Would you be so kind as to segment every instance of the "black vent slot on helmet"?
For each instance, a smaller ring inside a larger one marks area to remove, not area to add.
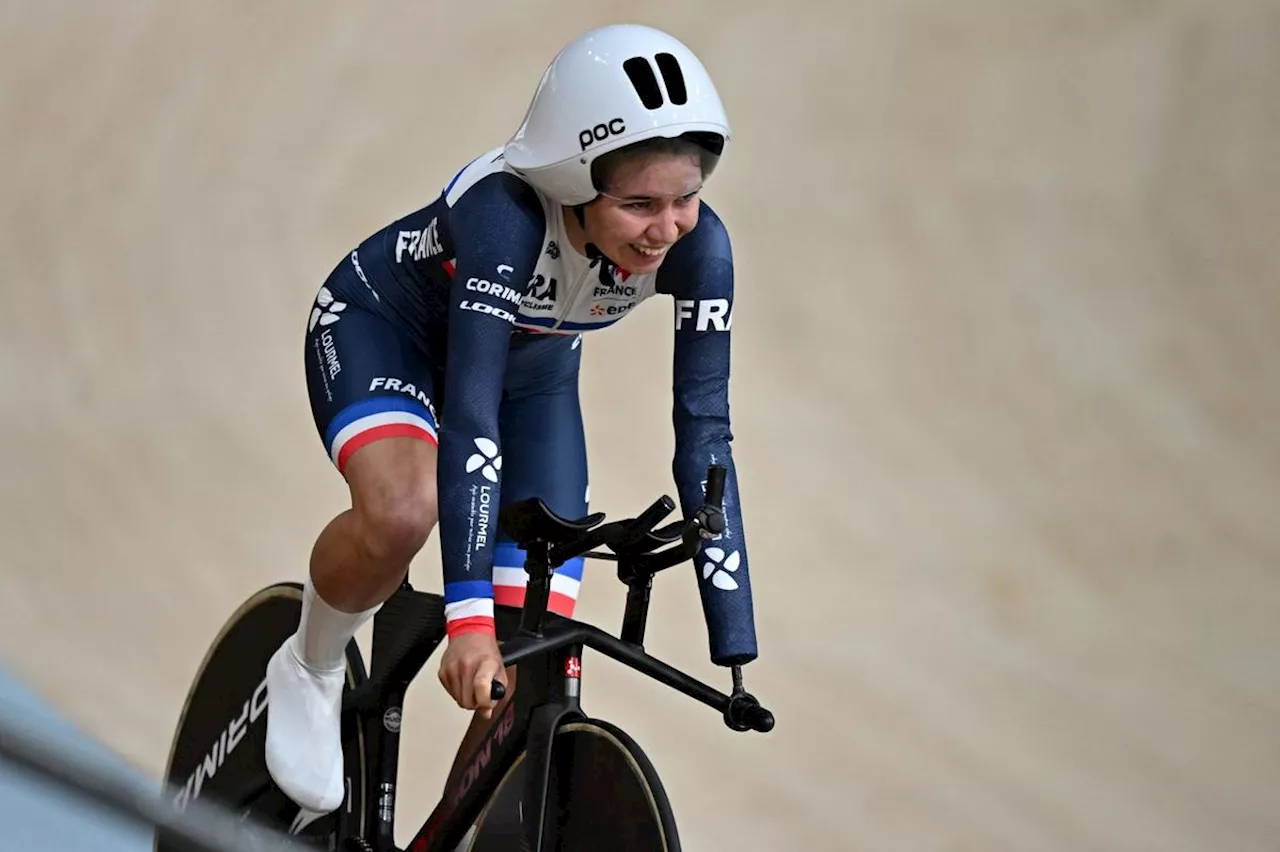
[[[663,52],[656,55],[657,64],[666,86],[667,92],[671,102],[676,105],[684,105],[687,101],[687,95],[685,83],[679,62],[672,54]]]
[[[623,62],[623,67],[642,103],[648,110],[657,109],[663,105],[663,97],[652,67],[648,60],[643,57],[633,57]]]

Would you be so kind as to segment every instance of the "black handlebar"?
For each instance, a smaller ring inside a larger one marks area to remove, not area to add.
[[[663,495],[636,518],[604,524],[586,532],[576,539],[550,547],[549,555],[552,564],[557,565],[603,545],[620,552],[638,543],[648,535],[658,523],[677,507],[669,496]]]
[[[677,508],[675,503],[668,495],[663,495],[639,516],[632,521],[627,523],[628,533],[617,544],[622,547],[632,544],[652,531],[657,524]]]
[[[635,518],[604,524],[589,530],[574,540],[548,547],[550,565],[559,565],[571,558],[585,554],[597,547],[607,545],[631,564],[632,572],[628,577],[638,574],[652,574],[690,559],[696,555],[700,540],[720,534],[725,528],[723,505],[727,468],[722,465],[712,465],[708,468],[703,505],[682,522],[678,521],[654,535],[665,541],[674,541],[678,531],[680,542],[663,550],[627,554],[628,550],[641,545],[659,523],[677,507],[674,501],[665,494]],[[772,713],[760,705],[756,698],[742,689],[740,666],[733,666],[734,688],[723,714],[725,725],[736,731],[753,730],[764,733],[773,729],[775,721]],[[489,699],[500,702],[506,695],[506,688],[498,681],[492,680]]]
[[[720,465],[714,465],[709,468],[706,487],[705,504],[722,509],[725,480],[727,469]]]

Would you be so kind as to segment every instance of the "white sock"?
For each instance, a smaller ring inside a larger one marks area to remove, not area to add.
[[[380,610],[381,604],[365,611],[356,613],[344,612],[333,607],[319,597],[309,575],[304,583],[302,609],[298,632],[297,651],[303,664],[318,671],[332,671],[345,667],[345,649],[357,630]]]

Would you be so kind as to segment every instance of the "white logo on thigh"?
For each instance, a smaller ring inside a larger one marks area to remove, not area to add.
[[[309,331],[313,331],[317,324],[327,326],[335,323],[340,319],[339,315],[348,305],[344,302],[336,301],[327,287],[321,287],[317,296],[316,304],[310,316]]]
[[[474,442],[479,451],[468,458],[466,465],[466,473],[471,473],[479,469],[484,477],[491,482],[497,483],[498,479],[497,471],[501,470],[502,460],[495,442],[487,438],[477,437]]]
[[[740,556],[739,551],[735,550],[726,557],[724,551],[717,547],[707,547],[703,554],[710,560],[704,564],[702,571],[703,579],[710,578],[713,585],[717,588],[729,591],[739,589],[738,583],[731,574],[737,571],[740,563]]]

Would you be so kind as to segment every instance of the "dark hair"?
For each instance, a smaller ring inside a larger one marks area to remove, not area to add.
[[[640,141],[603,154],[592,163],[591,170],[592,182],[597,191],[603,191],[612,181],[623,164],[635,157],[661,155],[696,158],[699,163],[703,179],[707,178],[716,167],[724,146],[724,138],[715,133],[690,132],[677,137],[656,137]]]

